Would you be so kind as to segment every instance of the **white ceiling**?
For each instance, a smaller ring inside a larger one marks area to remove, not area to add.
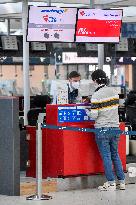
[[[95,6],[96,5],[113,6],[113,5],[116,6],[136,6],[136,0],[67,0],[69,1],[65,0],[50,0],[54,3],[64,3],[68,4],[66,3],[71,4],[83,4],[90,5],[90,2],[93,2]],[[0,0],[0,4],[9,3],[14,3],[21,2],[24,0]],[[29,0],[32,2],[46,2],[47,4],[48,0]]]
[[[136,6],[136,0],[94,0],[96,6],[97,5],[104,5],[112,7],[113,6],[117,6],[118,7],[119,6],[123,7],[121,6]]]
[[[85,6],[83,5],[90,7],[90,2],[93,2],[95,8],[100,7],[104,8],[108,8],[123,7],[123,21],[126,22],[136,22],[136,0],[50,0],[52,1],[52,5],[55,5],[64,6],[64,4],[68,6],[70,6],[72,3],[72,6],[78,7]],[[0,0],[0,17],[7,17],[11,18],[12,17],[21,18],[22,16],[22,0]],[[37,5],[38,4],[46,5],[46,2],[47,4],[49,0],[30,0],[29,3],[29,4],[33,4],[32,3]]]
[[[83,4],[90,5],[90,1],[95,3],[93,4],[96,5],[103,5],[104,7],[107,6],[114,6],[112,5],[117,6],[136,6],[136,0],[67,0],[69,1],[65,0],[52,0],[53,3],[61,3],[76,4]],[[0,0],[0,4],[7,3],[21,2],[24,0]],[[29,0],[32,2],[48,2],[48,0]]]
[[[90,0],[67,0],[69,1],[63,0],[52,0],[53,3],[61,3],[76,4],[85,4],[89,5],[90,4]],[[7,3],[21,2],[24,0],[0,0],[0,4]],[[47,3],[49,1],[47,0],[29,0],[32,2],[43,2]]]

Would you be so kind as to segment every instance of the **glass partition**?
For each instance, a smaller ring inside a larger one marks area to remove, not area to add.
[[[0,35],[7,35],[8,33],[8,20],[4,18],[0,18]]]

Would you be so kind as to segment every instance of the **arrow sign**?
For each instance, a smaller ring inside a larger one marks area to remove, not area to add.
[[[62,52],[60,51],[56,51],[56,64],[62,64]]]

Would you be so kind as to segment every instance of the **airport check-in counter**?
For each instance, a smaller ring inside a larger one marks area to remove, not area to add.
[[[42,147],[43,158],[43,178],[50,177],[62,177],[82,175],[87,175],[92,174],[103,173],[104,171],[102,162],[97,146],[95,142],[95,137],[94,133],[77,131],[70,130],[50,129],[43,128],[42,130],[43,138],[42,142],[43,148]],[[86,115],[85,110],[86,105],[80,105],[75,104],[71,105],[46,105],[46,124],[49,125],[74,127],[83,128],[90,128],[94,129],[94,121],[92,120]],[[27,176],[35,177],[35,173],[36,167],[35,162],[36,156],[35,152],[36,148],[36,128],[28,126],[27,131],[30,137],[29,144],[29,166],[26,173]],[[126,169],[126,137],[123,135],[121,135],[119,145],[119,152],[122,162],[124,171]],[[121,122],[120,127],[123,131],[125,128],[125,124]]]

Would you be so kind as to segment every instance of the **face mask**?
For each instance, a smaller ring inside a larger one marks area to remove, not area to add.
[[[71,86],[72,85],[71,87],[75,89],[79,89],[80,85],[80,82],[72,82]]]

